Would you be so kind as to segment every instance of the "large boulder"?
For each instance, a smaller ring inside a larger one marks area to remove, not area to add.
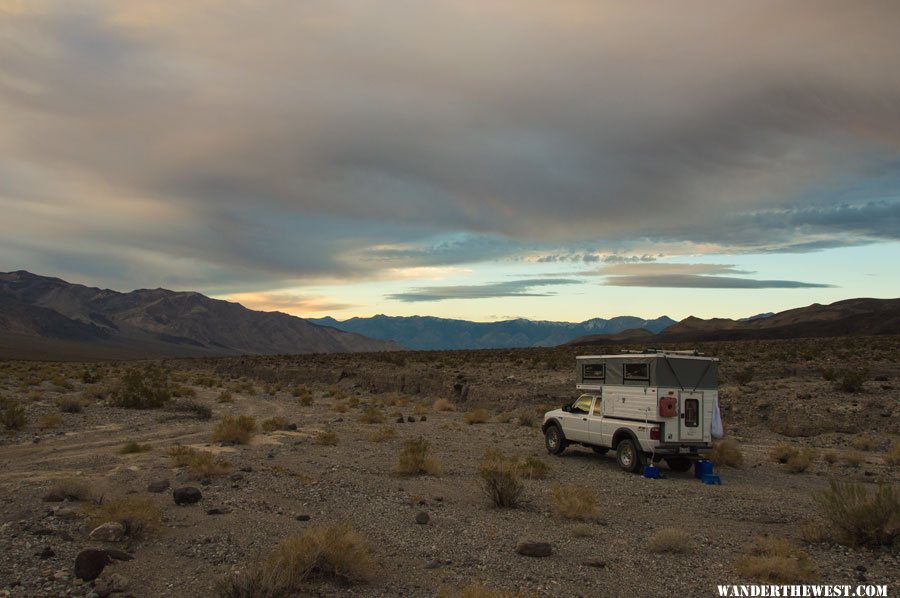
[[[198,502],[202,499],[202,493],[197,487],[181,487],[175,489],[173,492],[173,498],[176,505],[194,504]]]

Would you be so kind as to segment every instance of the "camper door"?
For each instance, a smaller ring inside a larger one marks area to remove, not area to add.
[[[679,420],[679,441],[695,441],[702,442],[704,437],[703,432],[704,427],[703,416],[703,393],[682,391],[679,397],[679,407],[680,411]]]

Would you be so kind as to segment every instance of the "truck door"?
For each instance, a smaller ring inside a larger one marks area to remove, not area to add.
[[[588,428],[589,437],[588,441],[591,445],[602,446],[608,446],[609,437],[604,439],[603,429],[602,408],[603,407],[602,396],[596,396],[588,419],[589,429]]]
[[[576,442],[589,442],[589,415],[591,411],[592,402],[594,398],[592,395],[581,395],[573,404],[566,418],[564,426],[564,432],[567,439]]]
[[[681,391],[679,397],[679,441],[693,441],[702,442],[704,425],[703,418],[703,392],[691,392]]]

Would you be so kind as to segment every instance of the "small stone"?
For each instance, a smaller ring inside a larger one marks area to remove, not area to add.
[[[867,567],[861,564],[856,566],[856,570],[863,573],[867,572]]]
[[[300,514],[295,517],[296,520],[299,521],[303,522],[308,521],[311,519],[310,515],[306,514]]]
[[[44,560],[54,557],[55,553],[50,546],[45,546],[40,552],[35,554],[41,559]]]
[[[275,456],[274,453],[271,452],[267,454],[267,459],[274,459]]]
[[[124,592],[128,589],[129,581],[126,577],[118,573],[113,573],[105,577],[105,581],[111,592]]]
[[[439,568],[443,565],[440,561],[436,560],[430,560],[426,562],[425,567],[427,569],[435,569]]]
[[[69,508],[64,508],[62,507],[57,509],[53,513],[55,517],[61,520],[74,520],[80,518],[80,514],[76,510]]]
[[[412,416],[407,416],[407,422],[413,423],[414,421],[415,423],[415,418]]]
[[[290,431],[297,431],[298,427],[296,423],[291,423],[289,424],[288,424],[286,429]]]
[[[593,558],[582,561],[581,564],[584,566],[599,568],[602,568],[606,566],[606,562],[598,558]]]
[[[207,486],[211,484],[211,479],[209,478],[204,478],[200,480],[200,484],[204,486]]]
[[[425,511],[421,511],[416,514],[415,519],[416,523],[423,525],[428,523],[430,520],[430,516]]]
[[[90,539],[97,541],[108,542],[116,542],[120,541],[124,538],[126,531],[125,526],[119,522],[111,521],[102,524],[93,529],[89,535]]]
[[[229,477],[230,480],[234,482],[240,481],[244,479],[244,476],[240,473],[235,472],[237,473],[232,473]]]
[[[247,465],[240,467],[240,471],[247,473],[251,472],[253,471],[252,466],[248,465]]]
[[[147,487],[147,491],[153,493],[161,493],[165,491],[170,488],[170,483],[168,479],[159,479],[153,481],[149,483]]]
[[[202,499],[202,493],[198,488],[192,487],[181,487],[173,490],[173,498],[176,505],[190,504],[194,504],[198,502]]]
[[[221,515],[229,513],[230,509],[226,507],[212,507],[206,510],[206,515]]]
[[[419,421],[423,422],[427,421],[427,417],[424,415],[422,415]]]
[[[405,419],[401,416],[396,418],[396,423],[404,423],[405,421]]]
[[[540,542],[524,541],[517,544],[515,551],[519,554],[532,557],[546,557],[552,554],[551,544],[547,542]]]

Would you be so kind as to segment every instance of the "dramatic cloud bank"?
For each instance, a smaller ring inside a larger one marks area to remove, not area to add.
[[[694,253],[800,252],[900,239],[900,47],[897,43],[898,3],[829,1],[629,3],[579,0],[474,2],[387,0],[157,3],[146,0],[0,1],[0,251],[2,266],[76,275],[118,286],[164,284],[217,292],[259,291],[304,281],[378,280],[401,268],[440,267],[502,259],[614,263],[623,250],[646,262],[675,246]],[[608,277],[607,285],[763,288],[819,285],[695,273],[631,274]],[[420,288],[392,297],[402,301],[533,293],[533,280],[451,288]]]

